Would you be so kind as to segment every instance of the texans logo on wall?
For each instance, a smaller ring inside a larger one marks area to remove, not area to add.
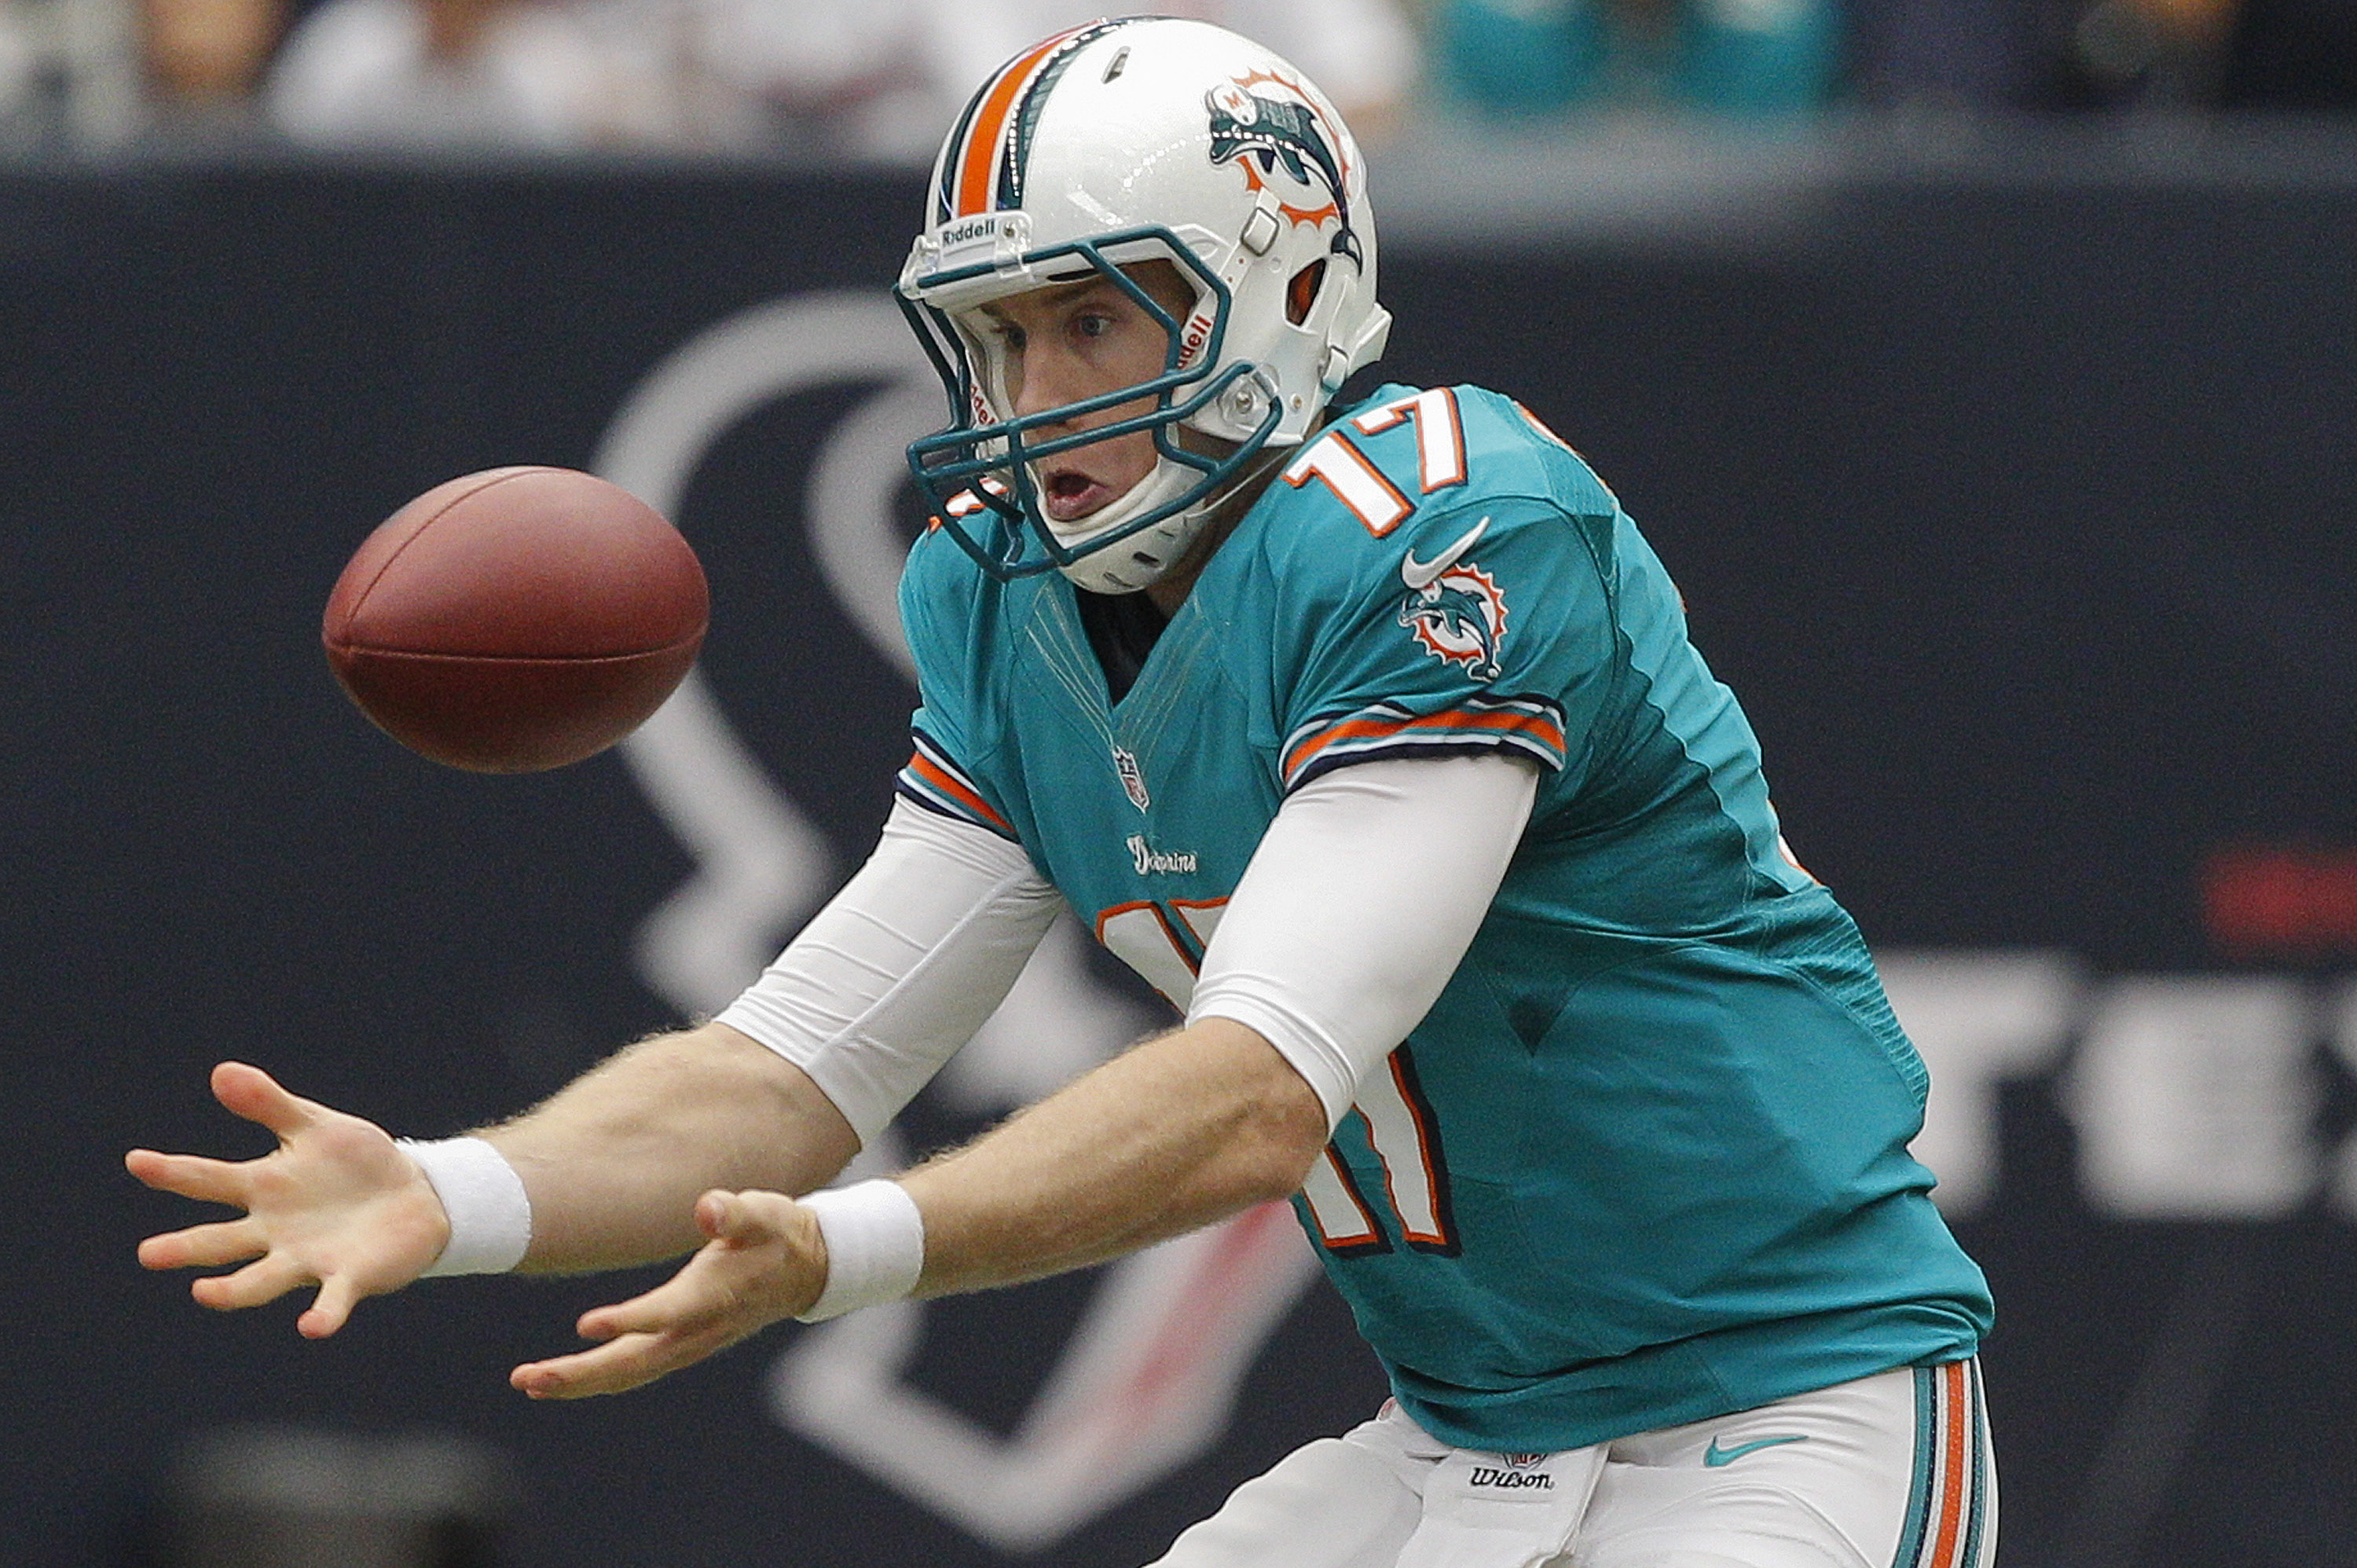
[[[765,1397],[780,1423],[1004,1551],[1034,1551],[1055,1542],[1212,1448],[1226,1432],[1243,1378],[1317,1270],[1313,1256],[1286,1206],[1270,1204],[1105,1268],[1011,1434],[976,1421],[911,1378],[929,1313],[1037,1315],[1021,1293],[875,1308],[798,1335],[770,1366]],[[804,507],[811,550],[837,604],[880,659],[915,682],[894,597],[908,539],[896,515],[905,442],[942,424],[938,380],[888,299],[851,294],[790,297],[719,323],[676,350],[626,402],[603,442],[597,470],[694,530],[681,503],[704,456],[730,427],[765,404],[818,386],[870,388],[832,427],[811,464]],[[735,996],[833,889],[834,852],[699,672],[626,746],[626,759],[653,806],[695,859],[695,872],[643,925],[639,952],[645,983],[686,1014],[709,1015]],[[995,1116],[1033,1101],[1169,1019],[1091,964],[1088,938],[1067,918],[1050,935],[1004,1005],[927,1094],[952,1112]],[[914,1155],[894,1130],[864,1152],[845,1180],[902,1169]]]

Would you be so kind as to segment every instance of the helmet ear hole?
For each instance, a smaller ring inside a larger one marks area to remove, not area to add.
[[[1295,273],[1287,285],[1286,314],[1291,325],[1299,326],[1306,320],[1314,304],[1326,271],[1326,261],[1322,258]]]

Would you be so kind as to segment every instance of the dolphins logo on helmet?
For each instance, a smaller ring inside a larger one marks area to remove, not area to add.
[[[1297,185],[1323,190],[1326,200],[1320,207],[1302,208],[1280,204],[1280,213],[1295,223],[1314,223],[1331,218],[1339,221],[1329,250],[1363,265],[1362,250],[1351,225],[1344,171],[1311,105],[1305,100],[1288,101],[1249,91],[1261,80],[1281,83],[1281,78],[1249,78],[1215,86],[1205,95],[1210,122],[1210,158],[1216,165],[1241,158],[1248,183],[1256,192],[1279,167]]]

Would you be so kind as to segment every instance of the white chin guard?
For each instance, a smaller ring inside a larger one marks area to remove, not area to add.
[[[1117,541],[1059,568],[1076,586],[1103,595],[1135,592],[1160,579],[1182,559],[1226,490],[1133,535]],[[1067,549],[1076,549],[1178,496],[1200,477],[1195,469],[1158,456],[1156,467],[1121,497],[1097,511],[1067,523],[1049,522],[1058,543]]]

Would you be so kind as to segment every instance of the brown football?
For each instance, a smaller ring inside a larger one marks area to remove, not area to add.
[[[330,664],[348,694],[375,724],[415,752],[453,767],[489,772],[527,772],[559,767],[593,755],[626,736],[667,698],[694,662],[708,625],[708,585],[692,548],[661,514],[619,487],[584,472],[548,467],[511,467],[453,478],[410,501],[375,530],[350,560],[328,601],[321,633]]]

